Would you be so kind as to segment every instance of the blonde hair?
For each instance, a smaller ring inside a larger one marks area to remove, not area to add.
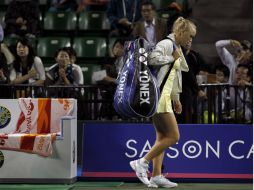
[[[182,18],[184,17],[179,17],[174,23],[172,29],[173,33],[187,32],[187,31],[191,33],[192,34],[196,34],[196,25],[191,21],[187,19]]]

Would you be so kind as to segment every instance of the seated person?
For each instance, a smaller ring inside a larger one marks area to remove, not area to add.
[[[32,46],[27,38],[19,38],[16,44],[16,51],[14,55],[15,59],[12,64],[13,68],[11,69],[10,78],[11,84],[28,84],[39,85],[43,85],[45,80],[45,72],[43,64],[41,60],[37,55],[36,57],[34,50]]]
[[[75,77],[74,82],[75,80],[74,84],[77,85],[82,85],[84,84],[84,80],[83,73],[81,68],[77,63],[76,65],[77,58],[76,51],[71,47],[66,47],[69,49],[70,57],[70,62],[71,62],[74,74],[74,79]],[[78,83],[75,83],[76,82]]]
[[[123,39],[117,39],[114,43],[112,48],[113,56],[115,57],[110,57],[105,60],[105,68],[107,75],[102,81],[98,81],[99,84],[103,84],[101,88],[101,94],[103,99],[113,101],[114,96],[116,88],[118,74],[120,73],[124,63],[123,64],[124,46],[125,40]],[[113,107],[112,102],[109,104],[104,103],[101,107],[101,114],[102,118],[107,119],[113,119],[117,116],[118,117]]]
[[[252,86],[251,88],[252,82],[252,70],[250,66],[245,64],[238,64],[236,68],[235,75],[234,85],[238,86],[238,88],[230,88],[230,101],[231,115],[234,119],[235,116],[235,112],[237,112],[237,118],[238,122],[251,122],[253,118],[253,105]],[[236,107],[237,110],[235,110],[235,105]]]
[[[12,0],[9,5],[6,12],[5,17],[5,21],[6,25],[5,30],[5,34],[10,35],[8,34],[22,36],[26,35],[29,37],[36,37],[34,36],[38,33],[39,15],[39,10],[38,3],[37,3],[32,0]]]
[[[141,17],[141,11],[140,13],[141,7],[141,1],[139,0],[114,0],[110,0],[107,11],[107,16],[109,20],[112,31],[109,36],[129,36],[133,28],[133,24],[138,21]]]
[[[224,65],[218,65],[218,67],[217,65],[215,69],[216,79],[216,83],[228,83],[229,74],[230,72],[228,68]]]
[[[72,64],[72,70],[74,79],[74,83],[72,84],[77,85],[83,85],[84,83],[84,79],[82,70],[80,66],[76,64],[75,65],[76,59],[76,54],[75,50],[71,47],[66,47],[63,49],[67,50],[70,57],[70,64]],[[50,69],[48,70],[51,70],[54,66],[55,68],[58,63],[55,64],[48,68]]]
[[[8,68],[10,64],[14,61],[14,57],[8,48],[4,43],[1,43],[0,48],[0,84],[5,84],[9,82],[9,77],[10,71],[9,73],[9,68]]]
[[[56,51],[55,56],[56,64],[49,68],[49,69],[46,75],[46,84],[49,85],[70,85],[74,84],[74,74],[72,69],[72,65],[70,61],[70,56],[69,49],[65,47],[64,48],[60,48]]]
[[[77,77],[74,76],[76,72],[73,72],[73,66],[71,63],[71,55],[68,47],[62,47],[64,48],[60,48],[56,51],[55,56],[56,64],[50,67],[46,75],[46,85],[52,85],[69,86],[73,86],[76,84],[78,84]],[[47,94],[51,97],[63,97],[61,98],[73,97],[73,93],[76,92],[74,88],[68,88],[67,90],[63,88],[59,88],[55,89],[49,89]]]

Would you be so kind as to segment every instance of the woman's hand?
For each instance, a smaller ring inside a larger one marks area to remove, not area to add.
[[[65,69],[63,68],[59,68],[59,75],[62,79],[66,78],[66,76]]]
[[[251,83],[245,80],[241,79],[242,80],[238,81],[237,85],[242,88],[244,88],[246,86],[250,86],[251,84]]]
[[[116,79],[109,76],[105,76],[103,79],[103,81],[110,82],[114,83]]]
[[[5,78],[5,76],[2,69],[0,69],[0,78],[1,80]]]
[[[32,69],[28,71],[28,74],[29,78],[32,78],[36,76],[37,72],[35,69]]]
[[[180,56],[181,58],[181,55],[178,48],[174,50],[172,54],[172,55],[174,58],[174,60],[177,60]]]
[[[126,26],[131,26],[132,24],[133,23],[129,22],[127,18],[122,18],[117,22],[120,24]]]
[[[199,90],[198,93],[198,97],[200,98],[207,99],[206,92],[202,90]]]
[[[7,45],[5,43],[1,43],[1,52],[3,53],[5,49],[8,49]]]
[[[177,114],[181,114],[182,110],[182,105],[180,101],[178,100],[173,100],[173,104],[174,110]]]

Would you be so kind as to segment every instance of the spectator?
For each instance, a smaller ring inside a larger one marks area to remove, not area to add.
[[[117,77],[121,70],[123,66],[124,62],[123,63],[124,48],[125,40],[120,38],[114,42],[112,49],[113,55],[113,57],[110,57],[106,58],[105,63],[103,64],[106,71],[107,75],[103,80],[97,83],[102,84],[101,93],[102,98],[107,100],[111,100],[110,104],[106,104],[106,103],[102,104],[101,109],[101,117],[105,119],[111,119],[109,120],[115,119],[119,116],[118,115],[112,105],[113,100],[117,82]]]
[[[78,7],[78,4],[76,0],[51,0],[51,5],[48,11],[51,12],[66,11],[76,11]]]
[[[83,73],[81,68],[77,63],[76,65],[77,58],[76,51],[71,47],[66,47],[69,49],[70,57],[70,61],[72,65],[74,75],[74,85],[82,85],[84,84],[84,80]],[[76,80],[77,83],[75,83]]]
[[[9,68],[9,64],[13,62],[14,58],[7,46],[3,43],[1,43],[0,50],[0,84],[8,84],[9,82],[9,73],[10,75]],[[6,88],[2,87],[2,90],[0,94],[0,98],[10,98],[10,89],[5,87]]]
[[[149,0],[147,0],[142,2],[141,7],[142,20],[136,23],[134,26],[132,34],[135,37],[140,36],[148,40],[149,44],[151,48],[155,47],[155,46],[157,42],[162,40],[163,39],[167,36],[167,24],[165,20],[157,18],[155,18],[156,12],[156,8],[153,2]]]
[[[208,78],[207,80],[209,73],[210,75],[210,66],[209,68],[208,64],[202,64],[200,65],[199,66],[199,70],[198,75],[196,75],[197,82],[199,86],[199,90],[198,92],[196,108],[197,118],[198,122],[208,123],[208,121],[200,121],[201,117],[203,118],[204,114],[207,114],[208,105],[207,94],[207,89],[199,85],[203,84],[207,84],[208,82]]]
[[[231,114],[230,116],[237,119],[239,122],[244,121],[244,122],[252,120],[252,107],[251,102],[252,98],[250,90],[248,86],[252,84],[252,74],[250,68],[252,64],[252,45],[249,41],[245,40],[241,42],[234,40],[221,40],[216,42],[216,48],[219,56],[224,65],[225,65],[230,69],[229,83],[238,86],[238,88],[230,88],[229,94],[230,100],[229,107]],[[228,50],[231,46],[235,55]],[[239,115],[236,117],[236,113]]]
[[[242,64],[238,64],[236,70],[236,74],[235,72],[236,77],[234,83],[236,85],[237,85],[241,87],[245,87],[246,85],[248,86],[252,85],[252,73],[249,65]]]
[[[45,72],[42,61],[41,60],[38,56],[36,56],[34,51],[28,39],[26,38],[19,38],[16,44],[16,50],[14,55],[15,59],[13,62],[13,68],[10,75],[11,84],[27,84],[40,85],[44,84],[45,78]]]
[[[71,85],[75,83],[76,83],[77,85],[78,81],[73,81],[75,80],[73,70],[73,66],[71,63],[69,48],[65,47],[64,48],[60,48],[56,51],[55,56],[56,64],[49,68],[49,70],[47,73],[46,78],[47,76],[46,83],[48,85]]]
[[[216,48],[219,56],[223,64],[227,66],[228,67],[230,71],[229,82],[231,84],[233,84],[236,79],[236,75],[235,77],[236,72],[236,68],[238,64],[249,64],[251,63],[252,53],[252,46],[250,42],[245,40],[241,42],[240,42],[236,40],[221,40],[216,42]],[[228,47],[231,47],[236,53],[235,57],[232,53],[229,52]]]
[[[171,14],[170,15],[167,20],[167,24],[168,32],[173,32],[171,31],[173,24],[178,17],[183,17],[187,18],[187,15],[184,14],[182,6],[179,2],[172,1],[174,2],[171,2],[168,6],[161,10],[165,11],[163,12],[167,11]]]
[[[0,61],[0,84],[7,84],[8,82],[9,74],[8,65],[6,63],[2,62],[2,54],[0,57],[1,61],[0,59],[1,63]]]
[[[83,73],[81,67],[79,65],[75,64],[76,60],[76,54],[75,50],[71,47],[65,47],[64,50],[67,50],[70,58],[70,62],[73,74],[73,82],[74,80],[73,84],[76,85],[82,85],[84,84]],[[56,67],[59,64],[57,63],[56,63],[50,67],[49,68],[50,71],[51,69]]]
[[[9,64],[14,60],[13,56],[6,45],[3,43],[1,43],[0,50],[1,50],[0,53],[0,84],[7,83],[8,83],[9,79],[9,73],[8,64]]]
[[[230,91],[230,101],[231,117],[235,117],[236,111],[237,113],[237,117],[236,119],[240,122],[242,121],[247,122],[251,122],[252,120],[253,112],[252,101],[253,97],[251,92],[252,88],[253,87],[249,87],[252,85],[252,71],[249,65],[243,64],[238,64],[236,68],[234,84],[238,86],[239,87],[235,89],[231,88]]]
[[[196,76],[201,72],[202,74],[202,68],[206,67],[207,65],[201,55],[195,51],[191,49],[192,43],[193,42],[189,42],[184,48],[184,55],[189,68],[189,72],[182,72],[182,87],[183,89],[181,94],[180,95],[180,100],[182,104],[183,110],[182,108],[182,113],[177,116],[177,119],[179,123],[196,123],[197,121],[197,110],[195,110],[197,105],[197,97],[201,97],[200,98],[205,96],[205,92],[198,86],[197,78]]]
[[[215,93],[216,97],[215,104],[217,104],[216,109],[216,114],[218,118],[220,114],[221,115],[226,112],[227,106],[227,86],[217,86],[216,90],[215,88]],[[223,84],[228,83],[229,75],[229,70],[225,65],[219,64],[221,65],[217,65],[215,69],[216,81],[217,84]],[[221,113],[218,111],[220,110],[219,107],[221,107]],[[220,99],[219,97],[220,95]],[[222,102],[219,102],[220,101]]]
[[[217,67],[216,65],[215,71],[216,75],[216,79],[217,83],[228,83],[229,76],[230,72],[228,68],[224,65],[218,65]]]
[[[111,36],[129,36],[132,31],[133,27],[133,24],[138,21],[141,17],[140,11],[141,9],[141,1],[139,0],[110,0],[107,11],[107,15],[111,26],[112,31],[110,35]]]
[[[75,75],[79,74],[78,73],[73,66],[72,62],[71,61],[71,57],[70,48],[68,47],[62,47],[64,48],[60,48],[56,51],[55,56],[56,64],[50,67],[48,73],[47,71],[46,80],[46,85],[55,85],[68,86],[72,86],[74,87],[74,85],[80,84],[80,76],[76,77]],[[69,88],[67,90],[60,88],[62,89],[58,89],[58,91],[52,90],[48,90],[48,95],[54,97],[66,97],[64,98],[71,97],[76,97],[80,96],[76,88]]]
[[[117,38],[112,47],[113,58],[107,58],[105,66],[106,67],[107,75],[103,80],[103,81],[111,83],[117,83],[116,79],[119,74],[120,73],[124,63],[123,61],[124,49],[125,39],[119,38],[118,40]],[[112,64],[113,63],[115,64]]]
[[[0,50],[0,84],[5,84],[9,83],[9,76],[10,72],[9,71],[9,67],[13,61],[14,59],[14,57],[8,48],[4,43],[1,43]],[[8,98],[10,97],[9,90],[10,89],[6,88],[1,90],[3,91],[0,94],[0,98]]]
[[[29,37],[35,37],[38,32],[39,14],[39,8],[37,3],[32,0],[12,0],[9,5],[7,9],[7,11],[5,15],[5,21],[6,25],[5,30],[5,34],[10,35],[14,35],[23,36],[25,35]]]

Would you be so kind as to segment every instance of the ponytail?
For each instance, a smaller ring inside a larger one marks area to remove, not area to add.
[[[182,32],[189,31],[192,33],[196,33],[196,28],[195,24],[191,21],[182,17],[178,17],[176,21],[174,23],[172,29],[173,33],[178,33]]]

